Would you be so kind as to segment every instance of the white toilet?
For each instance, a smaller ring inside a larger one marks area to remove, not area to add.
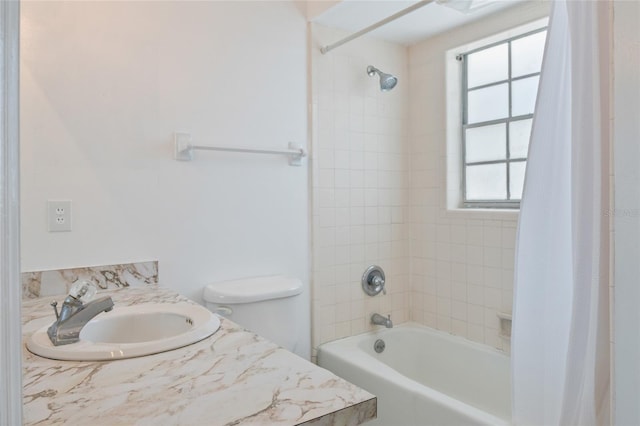
[[[294,353],[306,358],[308,357],[310,343],[306,337],[308,334],[304,327],[309,323],[304,320],[307,313],[302,295],[302,283],[299,279],[282,276],[268,276],[213,283],[205,286],[203,298],[208,309],[227,318]]]

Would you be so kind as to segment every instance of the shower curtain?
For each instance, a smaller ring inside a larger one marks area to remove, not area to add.
[[[582,0],[555,1],[553,5],[533,127],[518,232],[516,255],[512,344],[512,390],[514,423],[519,426],[591,425],[608,423],[609,348],[608,323],[608,184],[602,181],[608,174],[608,75],[607,68],[608,12],[608,2]]]

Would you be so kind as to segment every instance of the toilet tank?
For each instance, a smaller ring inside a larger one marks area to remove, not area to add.
[[[207,307],[211,311],[229,319],[292,352],[304,357],[308,350],[309,342],[306,341],[303,318],[306,314],[304,299],[301,295],[303,289],[300,279],[283,276],[268,276],[226,281],[209,284],[205,287],[203,297]]]

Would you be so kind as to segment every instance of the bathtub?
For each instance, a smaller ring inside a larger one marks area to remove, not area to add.
[[[391,329],[386,329],[347,338],[321,345],[318,349],[318,364],[377,396],[378,408],[378,419],[366,424],[381,426],[428,426],[509,425],[511,416],[510,399],[510,364],[509,357],[497,350],[413,323],[407,323]],[[375,353],[374,344],[379,338],[385,342],[385,349],[380,353]]]

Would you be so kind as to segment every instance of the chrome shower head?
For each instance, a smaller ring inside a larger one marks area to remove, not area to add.
[[[371,78],[376,74],[378,74],[380,78],[380,87],[381,91],[386,92],[384,91],[389,91],[395,87],[398,81],[397,77],[393,76],[393,75],[382,72],[373,66],[369,65],[367,68],[367,73]]]

